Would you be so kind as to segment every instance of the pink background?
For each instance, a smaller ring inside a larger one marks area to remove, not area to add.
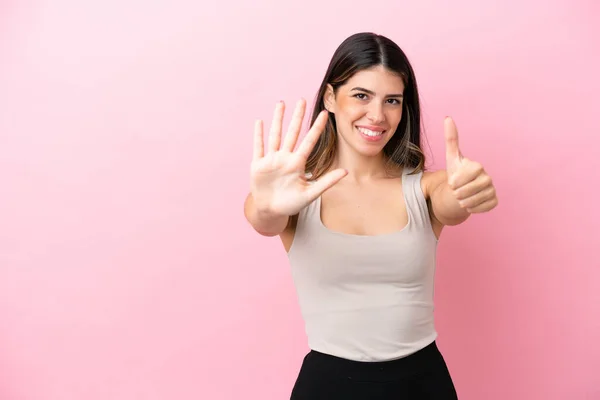
[[[485,2],[377,1],[352,5],[348,1],[256,2],[68,1],[0,2],[0,400],[287,399],[307,345],[285,254],[277,238],[265,239],[253,233],[243,218],[242,206],[247,190],[254,118],[269,119],[277,99],[292,104],[302,95],[311,102],[335,47],[351,32],[370,30],[385,34],[399,43],[414,64],[421,90],[431,167],[444,167],[443,116],[452,114],[458,125],[463,154],[482,163],[494,178],[501,202],[492,214],[474,216],[467,224],[446,230],[440,242],[436,297],[439,340],[462,400],[559,400],[600,399],[600,287],[598,185],[600,8],[595,1]]]

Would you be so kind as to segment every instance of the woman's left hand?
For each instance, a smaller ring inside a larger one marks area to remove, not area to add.
[[[482,213],[487,212],[495,208],[498,204],[498,200],[495,187],[491,178],[480,163],[468,159],[463,156],[459,148],[457,128],[453,121],[450,117],[445,117],[444,126],[446,145],[446,168],[448,179],[448,184],[461,208],[465,209],[470,213]]]

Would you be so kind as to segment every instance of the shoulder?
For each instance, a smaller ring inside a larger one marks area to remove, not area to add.
[[[442,169],[443,170],[431,171],[424,171],[422,176],[421,183],[421,188],[426,199],[429,199],[436,188],[441,184],[446,181],[447,177],[446,171]]]

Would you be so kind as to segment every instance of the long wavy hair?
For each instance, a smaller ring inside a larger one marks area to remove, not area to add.
[[[368,32],[354,34],[343,41],[336,50],[331,60],[316,97],[310,120],[312,126],[320,112],[325,109],[324,98],[328,83],[332,86],[335,94],[338,88],[343,85],[357,72],[377,66],[382,66],[398,74],[403,80],[405,86],[402,117],[395,133],[385,146],[383,152],[387,162],[387,166],[393,169],[398,166],[414,168],[413,174],[424,170],[425,156],[421,148],[421,121],[419,95],[415,75],[406,55],[396,43],[384,36]],[[325,130],[320,136],[309,156],[306,165],[306,172],[310,173],[312,179],[316,179],[328,170],[332,166],[337,150],[337,132],[334,114],[330,113]]]

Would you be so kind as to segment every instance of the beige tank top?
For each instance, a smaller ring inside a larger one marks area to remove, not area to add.
[[[355,361],[381,361],[402,358],[424,348],[438,337],[434,324],[434,280],[437,240],[432,228],[426,201],[420,185],[422,172],[410,176],[410,169],[405,167],[402,177],[403,194],[409,220],[405,228],[393,233],[371,236],[352,235],[330,230],[323,225],[320,213],[320,197],[299,213],[294,239],[288,254],[289,260],[310,349]]]

